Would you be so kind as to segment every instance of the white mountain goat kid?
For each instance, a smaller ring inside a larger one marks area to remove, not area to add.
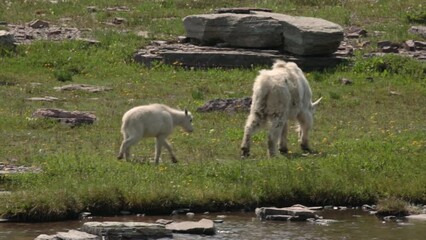
[[[153,104],[149,105],[139,106],[131,109],[124,114],[122,120],[121,132],[123,136],[123,141],[120,148],[118,159],[125,157],[127,161],[130,157],[130,147],[135,144],[144,137],[156,137],[155,156],[155,163],[158,164],[160,158],[161,150],[164,145],[171,155],[171,161],[176,164],[177,160],[170,144],[166,139],[172,132],[176,126],[181,126],[185,131],[189,133],[193,131],[192,120],[193,118],[191,113],[185,109],[184,111],[174,109],[162,104]]]
[[[273,65],[271,70],[261,70],[254,83],[253,88],[252,103],[249,115],[246,122],[244,135],[241,146],[242,157],[248,157],[250,154],[250,143],[252,134],[259,128],[268,124],[269,129],[268,142],[268,154],[271,157],[276,155],[276,147],[279,142],[279,151],[283,154],[288,153],[287,140],[288,124],[288,120],[297,120],[299,124],[299,139],[302,150],[311,152],[308,142],[308,132],[313,126],[313,115],[318,104],[321,98],[312,104],[312,93],[309,84],[300,68],[294,63],[277,60]]]

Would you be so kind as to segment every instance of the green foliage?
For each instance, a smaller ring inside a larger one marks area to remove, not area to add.
[[[344,0],[298,0],[294,1],[291,1],[298,5],[307,6],[335,6],[344,5],[346,1]]]
[[[406,12],[406,18],[409,23],[426,24],[426,11],[420,7],[419,7]]]
[[[341,98],[340,94],[332,91],[330,91],[329,94],[330,98],[335,100],[339,100]]]
[[[409,214],[409,208],[410,204],[407,202],[401,199],[394,197],[387,197],[389,198],[380,199],[377,204],[378,215],[379,214],[385,216],[391,215],[398,216],[402,215],[405,216]]]
[[[69,71],[65,70],[55,70],[54,73],[55,78],[59,81],[61,82],[72,81],[73,73]]]
[[[363,58],[361,57],[357,58],[354,64],[353,69],[356,73],[378,73],[381,75],[385,76],[397,74],[412,77],[420,81],[425,79],[426,69],[426,64],[408,57],[403,57],[396,55],[384,55],[386,56],[378,57]]]

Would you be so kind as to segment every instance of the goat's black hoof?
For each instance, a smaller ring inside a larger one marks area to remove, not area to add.
[[[279,151],[282,155],[287,155],[289,151],[288,152],[288,148],[280,148]]]
[[[246,158],[250,156],[250,151],[248,149],[244,148],[242,148],[241,157],[242,159]]]
[[[306,145],[301,144],[301,148],[303,152],[308,153],[312,153],[313,151]]]

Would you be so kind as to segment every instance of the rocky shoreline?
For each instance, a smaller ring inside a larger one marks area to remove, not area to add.
[[[39,235],[35,240],[79,240],[84,239],[88,240],[113,239],[154,239],[173,238],[175,234],[187,234],[205,236],[211,236],[217,233],[217,224],[226,224],[226,215],[218,215],[215,217],[207,212],[197,216],[197,220],[189,220],[181,221],[170,218],[166,219],[158,219],[155,223],[139,221],[128,221],[124,222],[110,221],[90,221],[83,223],[82,227],[75,230],[71,230],[50,235],[44,234]],[[350,208],[340,206],[308,207],[299,204],[289,207],[280,208],[270,207],[266,207],[256,208],[254,213],[258,221],[291,221],[306,222],[312,224],[327,226],[337,223],[339,220],[323,218],[320,214],[324,210],[331,210],[342,211],[350,209]],[[423,213],[401,217],[391,215],[378,218],[384,221],[402,221],[406,218],[426,221],[426,209],[423,205]],[[180,209],[173,211],[172,216],[179,213],[186,215],[186,219],[194,219],[195,213],[188,211],[190,209]],[[375,210],[375,206],[363,205],[360,209],[371,214],[378,214]],[[86,213],[83,217],[90,220],[90,213]]]

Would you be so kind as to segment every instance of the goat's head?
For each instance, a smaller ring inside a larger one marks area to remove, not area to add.
[[[189,132],[193,132],[193,124],[192,126],[193,117],[191,113],[192,112],[190,112],[185,108],[184,112],[185,112],[184,120],[183,121],[182,126],[185,131],[191,133]]]

